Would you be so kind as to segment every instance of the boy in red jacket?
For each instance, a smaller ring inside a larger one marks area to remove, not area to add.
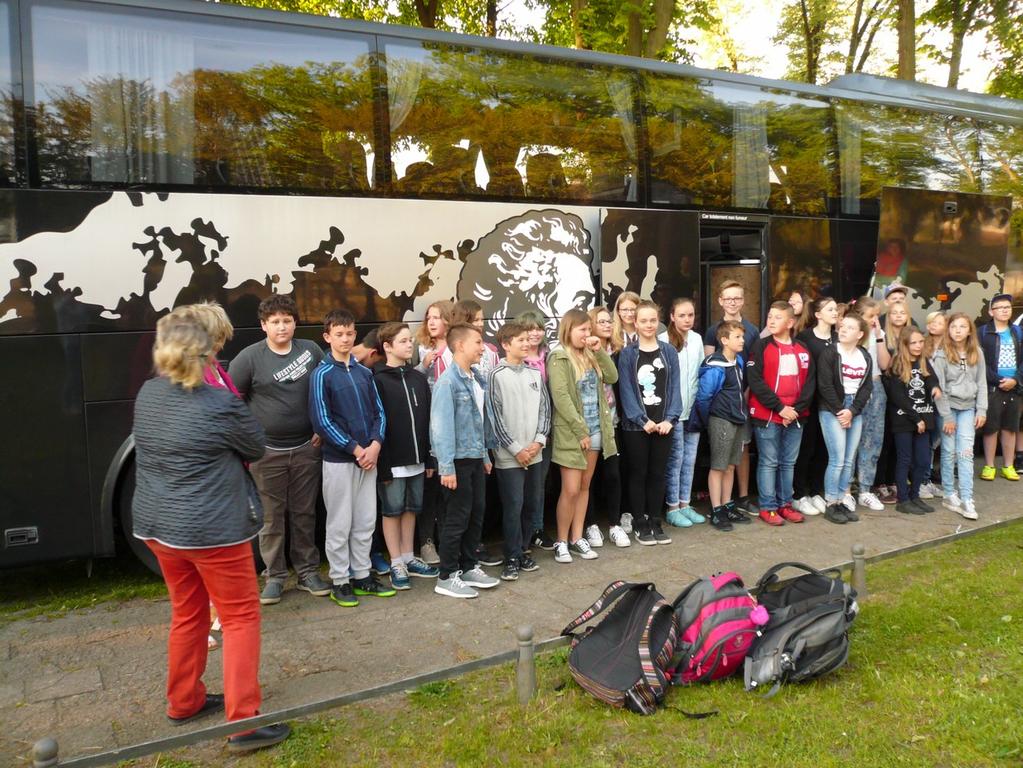
[[[747,366],[747,381],[750,389],[749,410],[759,455],[757,477],[760,502],[760,518],[769,525],[782,526],[785,521],[796,523],[803,522],[803,516],[792,508],[794,467],[800,445],[802,420],[808,415],[816,380],[813,361],[808,349],[790,334],[794,325],[793,310],[787,302],[779,301],[772,304],[767,317],[766,329],[770,335],[758,341],[749,355]]]

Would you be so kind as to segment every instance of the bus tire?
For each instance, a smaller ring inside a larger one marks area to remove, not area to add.
[[[131,456],[125,463],[117,486],[117,506],[122,533],[129,548],[139,561],[155,574],[162,575],[156,556],[142,540],[136,538],[133,534],[133,526],[132,503],[135,490],[135,460],[133,452]]]

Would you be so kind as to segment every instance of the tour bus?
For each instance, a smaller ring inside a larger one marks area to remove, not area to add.
[[[665,305],[681,294],[696,298],[701,329],[716,318],[715,286],[727,276],[746,286],[746,316],[760,323],[766,302],[792,289],[850,298],[893,278],[908,282],[915,311],[952,307],[983,316],[986,298],[1004,285],[1019,297],[1020,209],[1023,199],[1023,103],[862,75],[846,75],[821,88],[666,63],[423,30],[178,0],[0,0],[0,270],[0,364],[3,376],[0,469],[0,567],[115,554],[115,533],[131,531],[133,397],[151,372],[155,320],[175,305],[208,299],[223,303],[238,331],[223,357],[262,337],[255,312],[260,301],[274,292],[293,295],[301,311],[300,335],[318,340],[323,313],[340,305],[355,312],[361,333],[386,320],[418,320],[435,298],[476,298],[485,308],[488,332],[527,307],[541,310],[553,328],[567,309],[612,302],[622,290],[634,290]],[[879,248],[892,271],[873,275]]]

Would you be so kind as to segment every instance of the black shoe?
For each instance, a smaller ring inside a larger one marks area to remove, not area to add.
[[[340,585],[333,585],[331,590],[330,599],[337,604],[343,607],[358,607],[359,601],[355,595],[351,583],[347,582]]]
[[[224,695],[207,693],[205,701],[198,711],[189,716],[178,718],[168,716],[167,718],[170,723],[175,726],[180,726],[223,710],[224,708]]]
[[[714,508],[710,516],[710,524],[716,529],[722,531],[733,531],[733,526],[727,515],[724,507],[717,507],[719,508]]]
[[[519,579],[519,566],[515,559],[510,559],[505,565],[500,574],[500,579],[504,581],[514,581]]]
[[[739,509],[738,505],[734,502],[730,502],[722,508],[728,520],[733,523],[746,524],[752,523],[748,513],[747,513]]]
[[[934,512],[934,507],[926,503],[920,498],[910,499],[910,503],[915,505],[925,513],[929,513]]]
[[[925,513],[920,507],[911,501],[900,501],[895,506],[896,511],[901,513],[915,515],[924,515]]]
[[[503,557],[496,555],[491,555],[484,545],[480,545],[476,550],[474,554],[475,558],[479,564],[486,566],[500,566],[504,561]]]
[[[536,530],[532,535],[530,541],[531,545],[545,551],[554,551],[554,541],[545,534],[543,530]]]
[[[291,732],[290,726],[284,723],[279,723],[259,728],[249,733],[228,737],[227,748],[230,753],[242,753],[275,745],[287,739]]]
[[[748,496],[744,496],[737,499],[732,503],[737,510],[750,517],[756,517],[759,513],[760,509],[756,504],[752,502]]]
[[[396,590],[392,586],[379,583],[372,575],[364,579],[357,579],[353,581],[354,594],[358,596],[392,597],[396,594]]]
[[[533,572],[538,570],[539,566],[531,556],[527,554],[524,554],[519,560],[519,570],[525,572]]]
[[[1023,473],[1023,452],[1016,452],[1014,460],[1014,468],[1019,472]]]
[[[850,511],[843,503],[842,505],[843,511],[846,517],[848,522],[858,522],[860,519],[858,513],[854,510]]]
[[[651,532],[656,542],[656,543],[666,545],[670,544],[672,540],[664,531],[661,525],[660,521],[656,520],[651,522]]]
[[[652,546],[658,544],[656,539],[651,531],[634,531],[635,538],[639,544],[646,546]]]
[[[840,524],[844,524],[848,522],[847,511],[845,507],[840,503],[832,503],[827,506],[824,515],[825,519],[833,523]]]

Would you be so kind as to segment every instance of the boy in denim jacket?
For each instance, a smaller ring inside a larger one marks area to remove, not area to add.
[[[478,596],[477,588],[489,589],[497,585],[499,580],[486,574],[478,564],[475,555],[481,539],[485,505],[485,476],[490,473],[492,466],[487,448],[493,445],[492,428],[484,407],[486,385],[483,377],[472,368],[481,358],[484,348],[481,332],[474,325],[454,325],[448,332],[447,345],[452,353],[453,362],[436,381],[432,394],[430,432],[432,451],[437,460],[444,510],[440,534],[440,575],[434,591],[448,597],[473,598]]]

